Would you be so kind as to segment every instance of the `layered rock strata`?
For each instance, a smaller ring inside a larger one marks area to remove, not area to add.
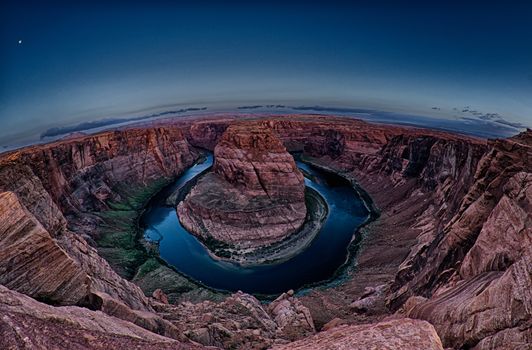
[[[15,192],[23,203],[50,232],[61,232],[66,226],[92,243],[100,238],[101,234],[102,219],[100,213],[115,208],[113,204],[119,204],[122,211],[127,206],[136,206],[133,195],[143,189],[153,191],[178,175],[198,158],[198,152],[190,147],[180,127],[164,128],[133,129],[105,132],[94,135],[77,137],[44,145],[30,147],[4,154],[0,158],[0,190]]]
[[[99,349],[103,350],[133,348],[169,350],[202,349],[203,347],[179,342],[170,338],[158,335],[126,321],[110,316],[98,311],[92,311],[85,308],[73,306],[54,307],[36,301],[28,296],[10,290],[0,284],[0,349],[36,349],[40,350],[57,349]]]
[[[68,305],[77,304],[84,299],[91,283],[89,276],[83,270],[53,239],[49,233],[21,203],[13,192],[2,192],[0,196],[0,259],[2,263],[0,270],[0,283],[9,288],[14,289],[38,299],[46,300],[50,302]],[[21,264],[22,261],[39,263]]]
[[[532,343],[532,259],[532,132],[528,131],[513,138],[489,142],[492,148],[482,159],[476,172],[473,185],[461,202],[460,208],[451,220],[421,252],[411,256],[403,263],[392,286],[393,293],[389,299],[390,305],[396,308],[407,295],[411,296],[404,307],[408,315],[427,320],[434,324],[445,344],[455,347],[472,347],[476,349],[515,348],[524,347]]]
[[[182,202],[178,205],[177,210],[181,223],[190,231],[207,241],[211,239],[241,248],[255,248],[268,245],[280,241],[300,229],[306,219],[305,190],[304,179],[293,159],[281,142],[268,127],[258,123],[237,123],[229,126],[216,146],[214,152],[215,161],[213,171],[202,177]]]
[[[146,186],[151,182],[166,178],[170,180],[193,163],[196,156],[179,129],[131,129],[75,138],[46,145],[31,147],[4,154],[0,158],[1,227],[0,254],[1,283],[40,300],[57,305],[79,305],[98,310],[139,325],[154,332],[173,337],[177,336],[172,325],[155,314],[143,292],[140,288],[120,277],[99,254],[93,243],[101,233],[102,219],[99,214],[108,210],[114,201],[120,202],[128,194],[127,189]]]

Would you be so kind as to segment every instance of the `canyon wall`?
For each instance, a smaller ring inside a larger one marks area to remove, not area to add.
[[[383,336],[384,329],[390,330],[388,341],[416,348],[403,334],[414,334],[420,339],[434,333],[423,321],[406,321],[403,317],[430,321],[445,347],[482,349],[523,348],[532,342],[531,258],[532,134],[530,130],[510,139],[489,141],[429,130],[372,124],[343,118],[311,116],[285,116],[258,120],[263,126],[271,128],[289,151],[302,153],[303,160],[338,173],[368,193],[382,213],[379,218],[362,229],[359,253],[340,284],[324,289],[314,289],[302,296],[286,295],[268,308],[246,294],[237,294],[217,303],[166,305],[145,296],[138,286],[120,277],[95,247],[103,233],[104,213],[131,199],[133,189],[157,190],[151,184],[163,185],[193,163],[199,152],[190,145],[213,150],[233,118],[170,124],[166,127],[106,132],[24,149],[0,155],[0,285],[0,308],[8,315],[0,320],[0,332],[14,345],[13,329],[22,329],[31,341],[43,335],[29,333],[24,324],[55,327],[54,317],[69,319],[72,334],[88,334],[99,339],[125,339],[125,344],[139,344],[138,336],[146,329],[145,341],[155,348],[168,348],[193,339],[202,344],[237,348],[273,346],[292,348],[315,344],[331,347],[368,341],[368,347],[377,340],[361,338],[360,332],[376,332]],[[94,318],[108,325],[112,316],[123,320],[110,334],[82,319]],[[102,311],[92,311],[74,306],[75,311],[43,304],[16,293],[20,292],[51,305],[75,305]],[[378,325],[391,312],[404,323]],[[47,318],[31,312],[32,308],[58,314]],[[288,343],[321,329],[328,329],[300,342]],[[437,334],[425,347],[441,348]],[[21,305],[18,312],[8,305]]]
[[[99,254],[94,246],[102,220],[99,213],[106,210],[113,201],[119,202],[134,187],[142,188],[159,179],[170,180],[192,164],[197,157],[197,153],[189,147],[180,129],[155,129],[108,132],[67,140],[41,146],[35,146],[2,155],[0,159],[0,190],[2,201],[2,235],[1,240],[0,283],[13,290],[22,292],[39,300],[58,305],[79,305],[99,310],[137,324],[152,331],[172,336],[173,326],[154,314],[148,300],[140,288],[120,277]]]
[[[333,141],[325,139],[316,144],[307,145],[306,150],[320,161],[350,174],[368,191],[384,211],[381,222],[394,221],[404,209],[416,208],[411,218],[394,222],[403,224],[406,232],[413,230],[411,246],[396,260],[401,263],[390,286],[386,305],[393,311],[403,305],[407,316],[427,320],[434,325],[445,346],[454,348],[473,347],[480,349],[519,348],[531,343],[532,309],[530,294],[531,283],[530,244],[532,236],[530,177],[532,173],[531,152],[532,133],[528,131],[512,139],[491,141],[486,144],[448,135],[418,135],[414,132],[389,137],[389,141],[377,152],[338,152],[342,137],[334,136]],[[358,259],[365,259],[369,250],[365,250]]]
[[[532,283],[532,133],[528,131],[514,138],[490,142],[491,149],[481,161],[474,178],[474,183],[462,201],[458,212],[427,246],[425,252],[414,255],[403,263],[392,286],[392,294],[389,301],[392,307],[398,307],[407,296],[417,295],[407,300],[405,308],[408,315],[427,320],[434,324],[445,343],[451,346],[467,346],[479,349],[493,349],[505,346],[517,347],[532,343],[532,295],[530,291]]]
[[[363,122],[300,117],[296,118],[275,118],[267,121],[291,151],[302,151],[308,161],[335,171],[354,181],[370,194],[382,213],[380,218],[362,230],[366,233],[361,244],[365,246],[357,258],[357,264],[346,283],[336,289],[337,296],[316,291],[302,298],[319,324],[324,324],[336,317],[342,317],[352,324],[379,317],[371,314],[372,307],[378,314],[390,310],[427,320],[433,324],[447,347],[475,347],[479,349],[495,349],[508,344],[508,348],[517,348],[531,342],[531,313],[530,289],[531,195],[530,189],[532,132],[528,131],[510,139],[485,142],[474,138],[433,131],[376,125]],[[364,290],[355,283],[376,287],[379,283],[386,287],[386,293],[364,299]]]
[[[148,184],[163,177],[173,178],[193,163],[197,155],[189,146],[178,126],[173,128],[129,129],[122,131],[112,131],[53,143],[41,146],[36,146],[13,152],[3,156],[1,160],[4,168],[18,166],[27,167],[39,181],[63,214],[73,221],[83,221],[86,213],[106,209],[110,201],[120,201],[121,192],[127,192],[128,187]]]
[[[311,116],[302,116],[292,117],[286,116],[259,121],[273,129],[290,152],[300,152],[335,171],[352,177],[375,198],[382,209],[395,202],[407,200],[415,191],[419,194],[431,193],[430,210],[438,217],[434,225],[442,225],[453,216],[464,196],[473,182],[477,164],[489,147],[484,141],[469,137],[429,130],[375,124],[343,118]],[[209,144],[221,138],[221,132],[215,136],[214,130],[226,130],[223,125],[229,121],[203,121],[194,125],[196,132],[188,135],[190,142],[209,149]],[[195,138],[194,134],[200,134],[199,130],[209,130],[209,139]]]

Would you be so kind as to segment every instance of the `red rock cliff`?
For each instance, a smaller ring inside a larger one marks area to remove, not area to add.
[[[304,179],[293,159],[279,139],[268,126],[256,123],[232,124],[223,135],[216,147],[214,153],[215,161],[213,167],[213,171],[235,187],[240,188],[251,196],[267,196],[273,201],[300,202],[304,201]]]
[[[91,214],[107,207],[108,201],[119,200],[124,190],[136,186],[140,187],[161,178],[171,178],[192,164],[196,156],[179,129],[136,129],[108,132],[23,149],[0,156],[0,189],[2,226],[0,230],[0,268],[1,274],[0,283],[38,299],[62,305],[84,305],[138,324],[143,327],[159,333],[169,332],[172,327],[153,313],[148,301],[139,287],[121,278],[86,240],[98,234],[98,216]]]
[[[490,141],[491,150],[481,159],[474,177],[474,182],[461,202],[456,214],[423,250],[413,255],[404,262],[395,279],[390,300],[391,307],[398,307],[406,297],[415,295],[406,302],[407,313],[414,317],[425,319],[434,324],[445,345],[456,347],[467,346],[481,349],[518,348],[532,342],[531,324],[532,320],[532,296],[530,291],[532,281],[532,131],[527,131],[511,139]]]

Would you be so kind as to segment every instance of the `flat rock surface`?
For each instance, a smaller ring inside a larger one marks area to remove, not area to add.
[[[427,322],[409,319],[396,319],[398,320],[384,321],[376,324],[356,325],[343,325],[318,333],[311,337],[284,345],[274,346],[273,349],[278,350],[320,350],[324,349],[333,350],[368,350],[372,349],[377,350],[383,349],[396,350],[443,350],[441,342],[433,326]]]

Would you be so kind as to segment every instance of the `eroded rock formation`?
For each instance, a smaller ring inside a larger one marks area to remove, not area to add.
[[[180,331],[190,339],[205,345],[218,346],[222,348],[232,348],[261,349],[268,348],[275,342],[289,342],[313,334],[315,330],[313,321],[309,311],[298,299],[293,297],[293,293],[284,294],[271,304],[267,306],[263,305],[254,297],[246,293],[238,292],[233,294],[220,303],[215,303],[208,301],[196,304],[188,303],[182,303],[178,305],[156,304],[155,307],[158,312],[173,323]]]
[[[417,253],[404,262],[393,285],[395,292],[389,299],[392,306],[400,304],[405,295],[421,295],[430,299],[415,297],[408,300],[406,306],[407,314],[433,322],[445,344],[456,347],[467,346],[482,349],[494,349],[501,346],[522,347],[532,342],[532,295],[530,291],[532,283],[532,132],[528,131],[514,138],[490,142],[492,148],[481,161],[475,175],[475,180],[456,214],[437,236],[428,244],[424,253]]]
[[[13,348],[139,347],[161,349],[185,347],[191,339],[202,344],[245,349],[275,346],[282,348],[355,348],[363,343],[365,348],[429,348],[524,349],[532,342],[531,259],[531,164],[532,130],[506,140],[485,141],[447,133],[419,129],[385,126],[332,117],[292,116],[253,121],[272,132],[289,151],[301,151],[306,160],[340,174],[370,195],[382,216],[364,228],[355,269],[347,269],[341,285],[315,289],[300,297],[287,292],[267,305],[244,293],[236,293],[219,301],[177,303],[182,292],[199,298],[212,298],[212,294],[160,264],[142,274],[133,268],[136,282],[149,287],[148,296],[158,288],[155,299],[145,296],[139,287],[121,277],[120,265],[129,260],[115,260],[112,268],[100,255],[111,259],[120,254],[116,248],[98,246],[102,236],[120,242],[125,238],[119,226],[105,226],[105,212],[133,214],[132,189],[143,189],[150,194],[192,164],[199,154],[190,144],[209,149],[220,143],[233,118],[218,118],[154,128],[125,130],[77,137],[47,145],[36,146],[0,155],[0,283],[10,288],[0,287],[0,347]],[[239,175],[232,166],[236,160],[230,139],[222,149],[217,178],[261,197],[286,195],[266,180],[263,187],[251,171]],[[179,291],[168,300],[163,292],[168,285]],[[148,197],[140,196],[133,201],[141,203]],[[384,320],[393,311],[395,320]],[[242,178],[254,186],[246,188]]]
[[[80,267],[53,239],[49,233],[21,203],[14,192],[2,192],[0,196],[0,259],[2,263],[0,270],[0,284],[35,298],[66,305],[76,304],[82,301],[90,287],[90,278]],[[23,261],[31,262],[36,261],[41,262],[37,265],[29,263],[23,264]]]
[[[149,182],[166,177],[170,179],[190,165],[196,157],[179,129],[169,130],[159,129],[133,130],[109,132],[24,149],[2,155],[0,162],[0,180],[2,228],[0,270],[2,274],[0,281],[11,289],[54,304],[86,306],[134,323],[154,332],[170,336],[176,336],[172,325],[153,313],[148,299],[139,287],[120,277],[100,255],[98,250],[90,244],[100,234],[99,227],[102,221],[98,213],[106,210],[113,201],[118,201],[127,193],[126,188],[147,186]]]
[[[474,347],[479,349],[522,348],[531,342],[530,271],[530,190],[532,134],[530,130],[510,139],[485,142],[471,138],[423,130],[376,126],[358,122],[336,120],[334,124],[327,118],[309,121],[302,118],[276,118],[273,128],[282,140],[294,150],[302,150],[316,164],[338,172],[358,183],[369,193],[382,213],[380,219],[363,229],[367,233],[362,242],[364,248],[357,257],[357,266],[346,283],[336,288],[335,293],[314,291],[301,299],[308,306],[318,327],[332,321],[362,323],[379,319],[391,309],[406,313],[410,317],[422,318],[434,324],[446,347]],[[393,279],[389,293],[365,297],[365,287],[376,287]]]
[[[31,211],[47,230],[54,232],[63,230],[66,225],[88,240],[97,239],[101,231],[96,227],[101,224],[101,218],[94,214],[110,209],[110,204],[127,202],[133,194],[132,190],[146,188],[174,178],[193,163],[199,155],[187,142],[179,127],[167,128],[130,129],[122,131],[103,132],[92,136],[83,136],[39,146],[29,147],[2,155],[0,162],[0,190],[16,192],[25,206]]]
[[[184,200],[179,204],[177,209],[180,220],[187,229],[206,240],[211,239],[241,248],[260,247],[280,241],[298,230],[304,223],[306,214],[304,178],[290,154],[268,126],[260,123],[236,123],[228,127],[214,149],[215,162],[213,166],[213,171],[202,177]]]
[[[163,337],[131,323],[105,314],[101,312],[74,306],[53,307],[36,301],[28,296],[10,290],[0,284],[0,348],[5,349],[37,349],[41,350],[58,349],[116,349],[135,348],[169,350],[200,349],[204,347],[182,343],[167,337]]]

